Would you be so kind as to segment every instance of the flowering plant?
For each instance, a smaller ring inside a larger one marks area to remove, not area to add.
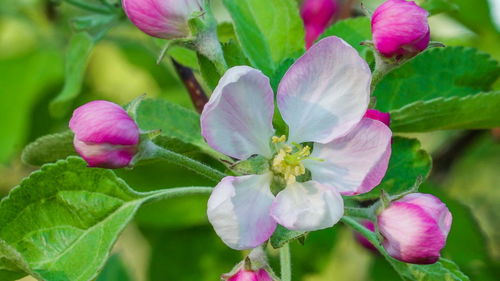
[[[64,0],[50,3],[32,19],[40,29],[40,50],[23,63],[12,62],[5,74],[9,81],[22,77],[27,88],[50,89],[62,84],[62,91],[52,100],[41,99],[31,105],[37,129],[29,134],[32,138],[58,129],[62,132],[39,137],[25,147],[22,153],[24,177],[0,202],[0,281],[13,281],[26,276],[44,281],[215,280],[243,281],[340,280],[496,280],[498,270],[483,244],[483,230],[495,229],[483,218],[478,225],[469,211],[454,199],[462,199],[478,217],[487,206],[477,206],[451,178],[468,144],[493,129],[500,126],[498,80],[500,69],[497,60],[472,48],[454,47],[433,40],[456,43],[439,35],[439,18],[434,22],[427,19],[436,14],[470,24],[469,7],[461,1],[428,1],[388,0],[381,3],[330,0],[223,0],[220,6],[208,0]],[[467,176],[474,178],[492,165],[467,166]],[[68,17],[72,34],[63,60],[59,46],[68,35]],[[469,26],[481,38],[495,38],[483,30]],[[30,84],[43,75],[47,85]],[[492,199],[483,196],[481,202],[496,202],[493,192]],[[439,138],[438,145],[428,140],[429,136]],[[0,175],[10,179],[8,174],[0,166]],[[18,95],[26,97],[29,89]]]

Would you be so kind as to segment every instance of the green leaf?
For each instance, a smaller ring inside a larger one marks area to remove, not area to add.
[[[451,1],[453,0],[424,0],[423,3],[420,3],[420,6],[428,11],[432,15],[438,14],[439,13],[450,12],[458,10],[458,6]]]
[[[216,87],[221,77],[215,66],[209,59],[204,56],[200,54],[197,55],[197,56],[201,74],[208,87],[212,90]]]
[[[96,281],[132,281],[126,268],[118,254],[115,254],[110,257],[107,262],[104,268],[100,274]]]
[[[152,251],[149,265],[147,281],[164,281],[168,280],[189,281],[209,281],[220,280],[220,276],[224,273],[229,272],[234,265],[241,261],[242,257],[241,253],[233,250],[226,246],[215,233],[210,225],[205,225],[186,229],[166,230],[159,228],[142,228],[145,236],[151,244]]]
[[[233,24],[230,22],[223,22],[217,25],[217,34],[219,39],[221,43],[226,43],[233,39],[237,38],[235,33]]]
[[[387,112],[393,110],[398,109],[417,101],[426,101],[441,97],[446,98],[455,96],[462,97],[484,91],[488,91],[492,84],[498,77],[500,73],[500,66],[487,55],[470,48],[456,47],[432,48],[385,76],[377,86],[374,94],[377,99],[377,109]]]
[[[289,230],[284,227],[280,225],[278,225],[275,231],[271,237],[270,240],[272,247],[276,249],[279,248],[283,247],[283,246],[291,241],[296,239],[303,238],[307,235],[307,232],[303,231],[295,231]]]
[[[0,133],[0,164],[8,161],[14,153],[21,150],[30,132],[30,127],[31,119],[39,116],[34,116],[33,109],[36,105],[43,98],[45,94],[62,80],[63,70],[62,58],[56,50],[43,48],[39,48],[25,55],[17,57],[2,59],[0,63],[0,71],[1,75],[0,84],[1,93],[0,112],[0,118],[2,126]]]
[[[482,35],[486,32],[491,32],[497,36],[498,36],[498,30],[495,26],[494,22],[492,18],[492,14],[489,7],[492,2],[487,0],[478,0],[474,1],[466,0],[449,0],[453,3],[458,6],[458,12],[449,13],[450,16],[455,18],[469,28],[475,32]]]
[[[449,281],[466,281],[470,280],[465,274],[461,272],[458,266],[452,261],[442,258],[437,262],[430,265],[423,265],[409,264],[393,260],[392,263],[401,276],[406,280],[411,281],[440,281],[444,280]]]
[[[276,69],[272,76],[270,78],[270,82],[273,89],[276,94],[279,84],[283,77],[291,66],[292,66],[295,61],[296,60],[292,58],[288,58],[284,60],[283,60]]]
[[[36,166],[40,166],[44,164],[54,162],[58,160],[64,159],[72,155],[77,155],[73,145],[73,140],[74,134],[69,130],[65,132],[43,136],[26,146],[21,157],[24,163]]]
[[[167,52],[168,54],[181,64],[194,70],[200,70],[199,66],[196,52],[193,51],[182,47],[176,46],[172,46]],[[162,40],[162,43],[165,44],[165,40]]]
[[[370,19],[366,17],[358,17],[356,18],[351,18],[339,21],[334,24],[324,31],[324,32],[320,37],[320,39],[330,36],[336,36],[341,38],[344,40],[357,50],[362,55],[369,50],[369,48],[359,44],[364,41],[371,40],[372,36],[371,31]]]
[[[304,51],[304,33],[303,24],[300,18],[296,2],[292,0],[223,0],[224,4],[231,16],[233,20],[237,36],[244,52],[254,67],[260,69],[268,76],[272,75],[280,62],[289,57],[296,57]]]
[[[228,67],[232,67],[242,65],[248,65],[250,64],[248,60],[242,50],[241,47],[235,39],[232,39],[227,42],[222,44],[222,48],[224,53],[224,56],[228,65]]]
[[[398,110],[391,111],[391,129],[395,132],[423,132],[437,130],[466,129],[482,129],[500,127],[500,115],[498,110],[500,103],[500,91],[483,93],[463,97],[439,98],[428,101],[421,101],[410,104]]]
[[[104,26],[109,24],[116,20],[117,16],[113,14],[92,14],[74,18],[72,21],[72,25],[75,29],[77,31],[83,31]]]
[[[66,78],[64,86],[62,90],[55,99],[51,102],[50,107],[51,114],[56,117],[63,117],[70,109],[73,101],[80,93],[82,86],[86,69],[90,55],[94,46],[94,40],[87,32],[79,32],[72,36],[66,55],[65,68],[65,76]]]
[[[33,173],[11,192],[0,204],[0,239],[17,251],[29,268],[29,272],[40,280],[81,281],[92,280],[103,265],[117,237],[147,197],[133,191],[109,169],[88,168],[84,161],[75,157],[71,157],[66,160],[43,166],[41,170]],[[9,254],[8,261],[13,262],[20,268],[25,267]],[[9,265],[3,258],[0,262],[0,269]]]
[[[419,177],[425,179],[428,175],[431,169],[432,163],[431,159],[428,153],[422,149],[419,141],[415,139],[409,139],[401,137],[394,137],[392,141],[392,152],[387,172],[380,185],[370,192],[355,197],[361,199],[375,199],[379,197],[381,190],[384,190],[391,195],[399,194],[409,190],[414,186]]]
[[[161,130],[161,135],[158,139],[158,145],[161,145],[170,150],[177,152],[184,150],[187,151],[192,151],[193,147],[204,150],[211,150],[201,136],[200,120],[200,116],[195,112],[161,99],[144,99],[138,106],[136,112],[136,121],[140,129],[144,131],[157,130]]]

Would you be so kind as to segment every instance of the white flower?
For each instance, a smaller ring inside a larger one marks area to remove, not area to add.
[[[246,249],[255,247],[269,239],[278,224],[292,230],[312,231],[333,226],[343,216],[343,201],[341,195],[353,195],[367,192],[379,184],[386,171],[390,154],[391,130],[381,122],[363,117],[369,104],[371,74],[367,64],[352,47],[337,37],[328,37],[318,42],[293,64],[281,81],[277,95],[278,108],[289,129],[289,136],[276,136],[272,123],[274,111],[274,95],[267,77],[258,70],[245,66],[233,67],[226,72],[203,111],[201,118],[202,133],[209,145],[220,152],[237,159],[244,160],[253,155],[260,155],[269,159],[271,169],[263,174],[225,177],[215,188],[208,202],[208,217],[218,234],[227,245],[235,249]],[[276,196],[271,191],[270,187],[276,176],[287,184]],[[297,177],[305,174],[307,169],[311,172],[311,180],[304,182],[297,181]]]

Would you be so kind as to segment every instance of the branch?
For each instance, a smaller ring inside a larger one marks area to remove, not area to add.
[[[188,92],[190,96],[192,102],[198,112],[201,113],[205,105],[208,101],[208,98],[201,86],[194,75],[193,71],[189,68],[182,65],[172,58],[171,59],[176,71]]]

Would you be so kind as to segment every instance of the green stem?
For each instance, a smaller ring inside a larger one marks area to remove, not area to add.
[[[281,277],[281,281],[291,281],[291,260],[289,244],[287,243],[282,247],[280,249],[280,261]]]
[[[194,49],[200,54],[212,62],[215,67],[217,72],[222,76],[226,71],[228,67],[224,55],[217,33],[217,22],[210,6],[210,1],[205,1],[203,7],[203,15],[190,19],[190,27],[192,32],[195,36],[194,45]]]
[[[361,208],[349,207],[345,207],[344,211],[344,215],[347,216],[353,217],[366,219],[370,220],[374,220],[375,218],[375,216],[372,208]]]
[[[375,68],[372,74],[371,89],[372,96],[374,92],[376,87],[381,80],[382,80],[384,76],[398,66],[398,65],[394,63],[390,63],[386,62],[382,55],[376,52],[374,53],[375,59]]]
[[[371,231],[362,225],[354,219],[346,216],[344,216],[341,220],[344,224],[348,225],[356,231],[362,235],[371,243],[376,247],[378,251],[382,254],[395,270],[401,278],[402,280],[406,280],[401,274],[398,269],[397,265],[396,265],[394,260],[386,251],[381,244],[377,237],[377,234]]]
[[[163,148],[155,145],[152,150],[152,154],[150,157],[154,158],[156,157],[161,158],[173,164],[181,166],[199,174],[215,182],[218,182],[227,175],[222,172],[202,163],[190,158],[185,156]]]
[[[85,2],[81,2],[77,0],[63,0],[67,3],[80,8],[90,11],[103,14],[109,14],[111,11],[108,9],[104,7],[87,3]]]
[[[145,197],[145,202],[149,203],[160,200],[190,195],[210,194],[214,188],[210,187],[181,187],[179,188],[173,188],[140,193]]]

